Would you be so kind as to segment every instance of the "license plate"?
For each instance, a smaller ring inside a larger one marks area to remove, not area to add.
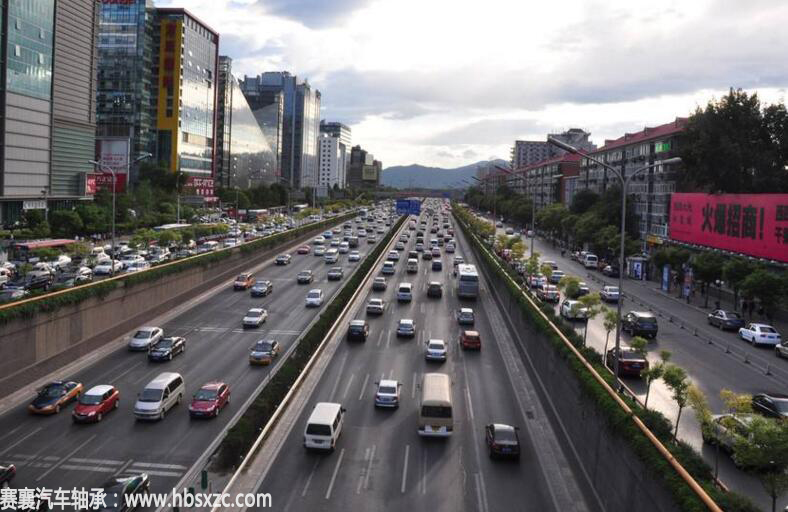
[[[509,452],[512,450],[508,447],[502,447],[501,450],[501,452]]]
[[[631,365],[632,367],[638,369],[642,367],[642,365],[638,363],[636,363]]]
[[[431,426],[431,429],[434,431],[440,431],[441,427],[439,426]]]

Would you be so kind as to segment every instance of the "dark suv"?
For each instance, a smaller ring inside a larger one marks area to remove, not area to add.
[[[362,320],[351,320],[347,333],[347,341],[358,341],[365,342],[369,334],[369,326],[366,321]]]
[[[651,312],[645,312],[631,311],[622,317],[622,324],[621,329],[633,336],[644,336],[652,338],[656,337],[658,330],[657,318]]]

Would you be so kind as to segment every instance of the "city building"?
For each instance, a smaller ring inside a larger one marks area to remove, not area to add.
[[[532,141],[516,140],[511,153],[511,168],[516,169],[523,168],[539,162],[553,158],[566,152],[550,144],[546,141]],[[590,133],[578,128],[572,128],[564,132],[552,134],[548,134],[548,137],[562,141],[584,151],[591,151],[597,148],[589,139]]]
[[[603,146],[589,153],[589,155],[615,168],[624,175],[629,175],[641,167],[659,162],[677,156],[677,141],[687,122],[687,118],[677,118],[672,122],[654,127],[648,127],[638,132],[630,133],[613,140],[606,140]],[[669,166],[659,165],[638,175],[629,183],[628,194],[634,198],[635,212],[639,220],[639,230],[642,238],[650,244],[659,244],[668,237],[669,205],[671,193],[675,191],[675,178],[676,164]],[[612,172],[586,158],[582,158],[576,184],[576,190],[590,189],[600,194],[611,186],[618,187],[620,182]]]
[[[20,220],[26,210],[45,210],[69,207],[75,200],[88,199],[86,185],[95,143],[93,89],[95,85],[96,29],[97,5],[87,0],[59,1],[49,0],[3,1],[2,32],[5,40],[1,50],[6,86],[0,90],[3,115],[0,119],[4,142],[0,147],[0,223],[9,226]]]
[[[216,170],[215,183],[217,187],[229,187],[231,174],[230,135],[232,119],[233,99],[233,88],[232,59],[227,56],[220,56],[218,66],[217,124],[216,133]]]
[[[264,73],[255,77],[245,77],[239,83],[241,90],[266,138],[272,146],[275,157],[275,176],[283,177],[283,153],[284,145],[285,103],[284,99],[285,89],[283,85],[290,82],[282,79],[282,75],[277,73]]]
[[[518,169],[513,176],[506,177],[509,186],[519,193],[533,200],[537,209],[541,209],[554,203],[571,204],[576,186],[576,181],[579,171],[580,155],[567,153]]]
[[[266,72],[254,77],[245,76],[240,86],[259,122],[263,110],[268,109],[265,117],[272,121],[281,112],[281,131],[275,137],[281,140],[281,177],[294,188],[311,187],[317,183],[318,165],[318,143],[320,104],[321,96],[319,91],[315,89],[306,81],[299,82],[296,76],[283,72]],[[269,121],[268,126],[274,124]]]
[[[337,173],[336,182],[339,188],[344,188],[347,181],[347,173],[350,161],[350,152],[352,137],[352,133],[350,127],[338,122],[327,122],[323,119],[320,123],[320,129],[321,135],[325,134],[336,139],[338,146],[337,150],[338,154]],[[320,168],[323,169],[323,163],[321,158]]]
[[[339,138],[327,133],[321,133],[319,139],[319,160],[318,183],[319,186],[344,188],[344,182],[342,181],[344,161],[344,147]]]
[[[350,163],[348,173],[347,186],[353,188],[370,188],[379,187],[382,170],[382,163],[375,160],[373,155],[362,148],[359,144],[351,148]]]
[[[187,175],[186,189],[200,192],[191,195],[213,200],[213,181],[215,170],[216,140],[218,53],[219,34],[182,8],[157,8],[154,35],[154,46],[159,64],[153,69],[157,87],[157,159],[173,172],[180,172]]]
[[[156,154],[156,110],[154,69],[159,57],[154,58],[154,35],[156,11],[152,0],[137,0],[111,1],[105,0],[99,3],[96,105],[96,158],[113,168],[118,175],[119,186],[125,185],[126,181],[134,181],[135,168],[128,169],[129,161],[144,153]],[[127,177],[127,170],[133,175]]]

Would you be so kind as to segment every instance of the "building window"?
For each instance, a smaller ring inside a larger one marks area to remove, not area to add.
[[[14,50],[14,54],[16,57],[20,57],[21,55],[21,46],[19,45],[15,45]]]

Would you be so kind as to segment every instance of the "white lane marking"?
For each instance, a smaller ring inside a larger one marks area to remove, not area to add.
[[[335,467],[325,496],[326,500],[330,499],[331,494],[335,481],[345,453],[344,447],[341,451]]]
[[[364,469],[366,468],[362,468],[361,474],[359,475],[357,487],[356,492],[357,495],[360,494],[363,485],[364,479]],[[365,463],[369,460],[370,454],[370,448],[366,448],[365,451],[364,458]]]
[[[124,473],[133,462],[133,459],[130,459],[124,463],[117,471],[115,474],[118,475]]]
[[[104,466],[87,466],[68,464],[63,464],[58,467],[65,470],[80,471],[100,472],[105,473],[115,473],[115,468]]]
[[[333,397],[335,396],[337,388],[342,377],[345,364],[348,356],[348,352],[346,352],[341,362],[338,374],[329,396],[329,400],[333,402]]]
[[[44,456],[46,457],[42,457],[41,460],[52,462],[57,462],[55,461],[59,460],[59,457],[53,456]]]
[[[379,334],[377,342],[377,343],[378,348],[381,344],[383,337],[383,335],[384,331],[382,330],[378,332],[380,333]]]
[[[316,460],[308,477],[304,487],[302,491],[301,495],[303,498],[306,494],[310,485],[312,479],[315,473],[319,463],[319,460]]]
[[[389,371],[389,374],[388,377],[390,381],[393,377],[393,369]]]
[[[387,337],[386,348],[389,348],[391,343],[391,331],[389,328],[387,331]]]
[[[144,472],[149,475],[153,476],[166,477],[170,477],[177,478],[183,476],[183,472],[166,471],[150,470],[145,470]]]
[[[468,410],[469,420],[471,424],[472,426],[474,422],[474,416],[473,409],[469,387],[466,387],[466,398],[468,405]]]
[[[415,400],[418,373],[414,371],[413,376],[411,390],[411,398]]]
[[[342,397],[343,401],[345,399],[354,379],[355,375],[353,372],[348,380],[347,384],[343,393]]]
[[[152,463],[140,462],[134,462],[131,466],[138,467],[147,467],[159,469],[164,469],[185,470],[189,469],[187,466],[171,464]]]
[[[101,465],[122,465],[123,461],[112,460],[104,459],[99,459],[81,458],[73,457],[67,462],[74,463],[92,464]]]
[[[376,445],[373,445],[371,451],[366,472],[364,476],[364,484],[363,486],[364,490],[367,490],[369,485],[369,478],[371,473],[372,465],[375,455],[376,449]]]
[[[131,366],[124,371],[119,374],[112,377],[112,380],[116,382],[118,381],[124,376],[141,365],[143,361],[140,361],[135,364]],[[96,381],[101,382],[101,379]]]
[[[0,435],[0,439],[2,439],[11,435],[22,427],[22,425],[20,425],[15,428],[9,431],[2,435]]]
[[[75,454],[79,452],[83,447],[87,445],[94,440],[97,436],[97,434],[94,434],[85,441],[78,446],[62,459],[61,462],[65,462],[65,460],[71,458]],[[47,471],[41,474],[35,481],[39,481],[48,475],[52,471],[58,467],[61,463],[56,463],[50,467]]]
[[[9,445],[0,453],[0,457],[1,456],[9,452],[9,451],[23,442],[28,438],[32,436],[41,430],[42,430],[42,427],[38,427],[10,445]]]
[[[365,378],[361,387],[361,390],[358,399],[359,401],[362,400],[363,396],[369,380],[370,375],[366,374]]]
[[[423,452],[422,463],[422,467],[420,483],[421,493],[426,495],[426,485],[427,463],[427,453],[426,448]]]
[[[404,462],[402,474],[401,493],[405,492],[407,477],[408,462],[410,445],[406,445],[405,452]]]
[[[479,488],[481,491],[481,496],[483,507],[483,511],[486,512],[489,510],[487,498],[486,487],[483,474],[479,472],[478,476]]]

